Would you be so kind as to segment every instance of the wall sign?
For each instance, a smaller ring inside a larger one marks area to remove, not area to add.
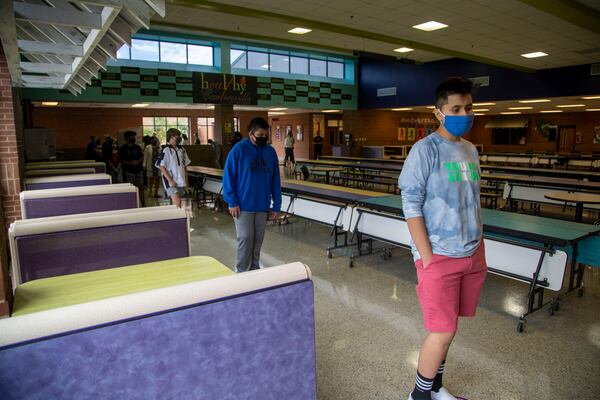
[[[241,75],[219,74],[199,72],[194,72],[192,76],[194,94],[193,99],[194,103],[225,104],[253,105],[257,105],[257,82],[256,77]]]

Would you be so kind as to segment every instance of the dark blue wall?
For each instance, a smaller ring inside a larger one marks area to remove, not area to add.
[[[480,87],[474,95],[474,100],[478,102],[547,97],[574,96],[600,94],[600,75],[590,76],[590,64],[560,68],[542,70],[532,73],[527,73],[454,58],[420,65],[403,63],[397,60],[390,60],[375,58],[360,58],[359,63],[359,109],[386,108],[407,106],[430,105],[434,103],[435,87],[449,76],[460,76],[467,77],[490,76],[490,86]],[[377,97],[377,88],[398,87],[396,96]]]

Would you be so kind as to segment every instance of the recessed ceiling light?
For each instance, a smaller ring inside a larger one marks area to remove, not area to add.
[[[541,110],[540,113],[559,113],[563,112],[563,110]]]
[[[474,109],[471,111],[476,112],[482,112],[489,111],[489,109],[485,109],[486,108],[482,109]]]
[[[412,26],[413,28],[425,31],[432,31],[448,27],[448,25],[434,21],[430,21],[428,22]]]
[[[430,109],[434,109],[437,107],[433,106],[426,106],[426,108]]]
[[[561,108],[581,107],[585,107],[585,104],[566,104],[564,105],[556,105],[556,107]]]
[[[500,114],[506,115],[521,114],[521,112],[517,111],[512,111],[510,112],[501,112]]]
[[[322,110],[323,113],[336,113],[341,112],[341,110]]]
[[[57,106],[59,103],[56,101],[42,101],[41,105],[44,106]]]
[[[520,100],[517,102],[522,103],[538,103],[545,102],[549,102],[552,100],[546,99],[533,99],[531,100]]]
[[[473,103],[473,106],[487,106],[496,105],[496,103],[492,102],[484,102],[482,103]]]
[[[507,109],[512,110],[528,110],[533,109],[533,107],[525,106],[521,107],[510,107]]]
[[[546,56],[549,54],[542,52],[533,52],[531,53],[521,54],[522,57],[529,58],[536,58]]]
[[[280,108],[272,108],[268,110],[270,111],[283,111],[288,109],[286,108],[278,107]]]
[[[414,49],[406,47],[402,47],[400,48],[394,49],[393,51],[401,53],[405,53],[409,52],[414,51]]]
[[[486,115],[485,113],[474,113],[475,116],[479,116]]]
[[[600,96],[587,96],[585,97],[580,97],[583,99],[589,100],[596,99],[600,99]]]
[[[149,103],[137,103],[135,104],[134,104],[130,107],[140,108],[149,106]]]
[[[305,34],[310,32],[313,30],[309,29],[300,27],[297,27],[287,31],[290,33],[295,34]]]
[[[395,111],[408,111],[413,109],[409,107],[404,107],[406,108],[393,108],[390,110]]]
[[[592,109],[586,109],[586,111],[600,111],[600,108],[594,108]]]
[[[283,115],[286,113],[284,112],[270,112],[269,110],[268,115]]]

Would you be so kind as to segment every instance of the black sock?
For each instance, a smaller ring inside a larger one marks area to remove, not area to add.
[[[431,390],[433,383],[434,379],[430,379],[423,376],[417,371],[417,374],[415,383],[415,387],[411,395],[413,400],[431,400]]]
[[[433,382],[432,391],[437,392],[440,390],[443,385],[442,381],[445,365],[446,360],[444,359],[439,367],[436,375]]]

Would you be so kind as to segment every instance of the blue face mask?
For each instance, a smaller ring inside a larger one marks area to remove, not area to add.
[[[472,128],[474,117],[474,115],[472,114],[457,116],[448,116],[444,115],[441,111],[438,112],[444,117],[443,124],[447,131],[451,133],[454,137],[460,137],[464,135]]]

